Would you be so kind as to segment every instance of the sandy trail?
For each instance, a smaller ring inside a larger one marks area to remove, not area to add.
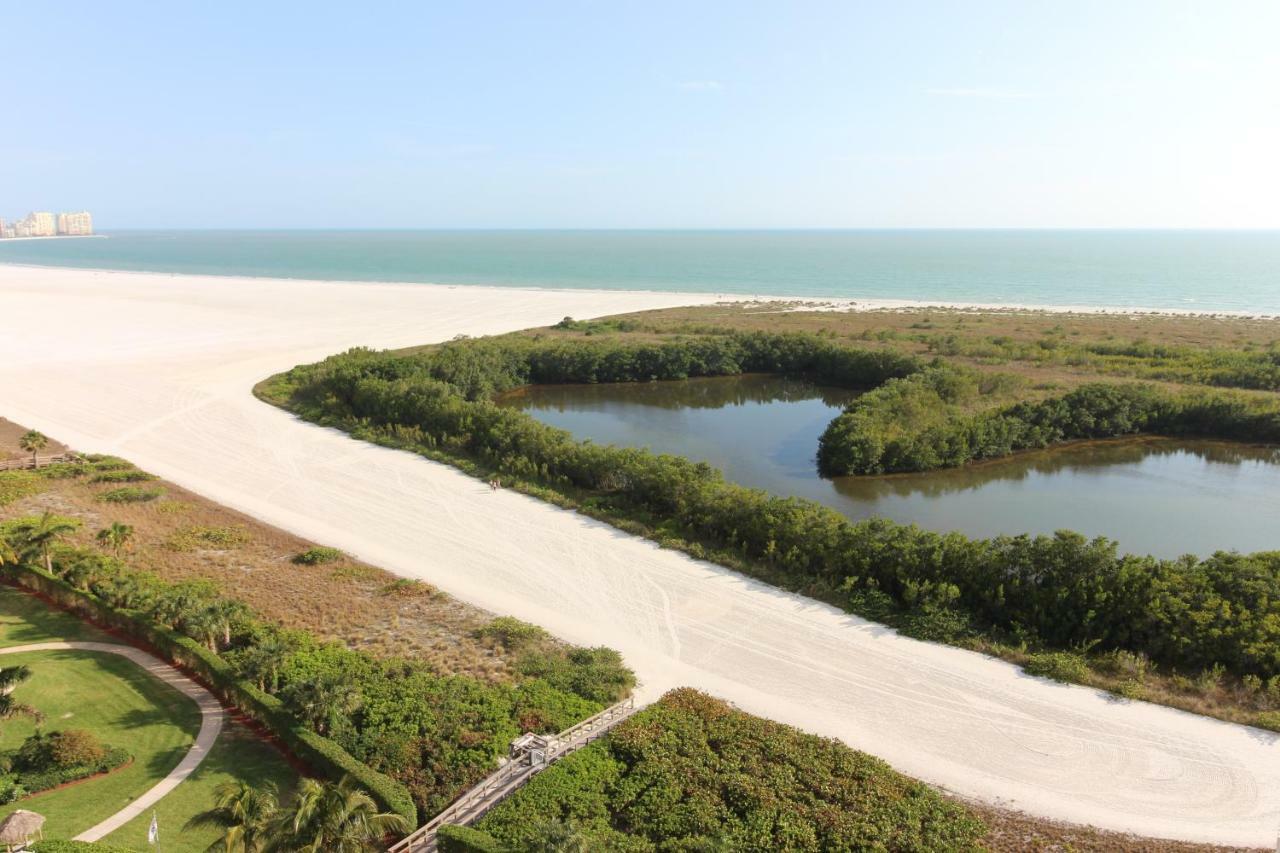
[[[87,451],[114,452],[209,497],[407,576],[423,578],[468,601],[543,625],[572,642],[618,647],[639,674],[645,699],[675,685],[695,685],[767,716],[837,738],[953,791],[1050,817],[1149,835],[1234,844],[1273,845],[1280,820],[1280,736],[1025,676],[1012,666],[959,650],[919,643],[806,599],[787,594],[523,496],[491,490],[452,469],[305,424],[252,398],[251,384],[278,370],[358,344],[398,346],[638,309],[711,301],[708,296],[295,282],[0,267],[0,413]]]

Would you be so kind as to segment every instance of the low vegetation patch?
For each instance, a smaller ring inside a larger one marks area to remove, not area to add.
[[[26,739],[18,749],[0,756],[0,803],[7,803],[64,784],[113,770],[129,762],[132,758],[126,750],[107,747],[101,744],[96,736],[87,731],[71,729],[63,731],[37,732]]]
[[[34,472],[24,470],[0,471],[0,506],[5,506],[19,499],[37,493],[39,489],[39,476]]]
[[[245,544],[250,541],[249,533],[241,527],[193,525],[182,527],[166,539],[164,546],[171,551],[184,552],[200,549],[221,550],[229,550]]]
[[[155,475],[146,472],[135,468],[121,468],[111,470],[101,471],[92,475],[88,481],[95,483],[109,483],[142,482],[156,479]]]
[[[342,551],[336,548],[320,546],[315,546],[294,556],[291,562],[301,565],[319,565],[336,562],[343,559],[345,555]]]
[[[97,498],[101,501],[111,503],[140,503],[152,501],[162,496],[165,492],[159,488],[130,487],[118,488],[101,493]]]
[[[546,769],[479,822],[469,845],[442,848],[516,851],[558,849],[651,851],[680,850],[781,850],[804,851],[899,850],[977,850],[986,826],[963,806],[898,773],[879,760],[839,743],[738,711],[723,702],[689,689],[676,690],[618,727],[606,737]],[[568,837],[579,846],[547,847],[547,839]]]
[[[439,595],[439,590],[432,585],[418,579],[399,578],[384,586],[382,590],[382,595],[406,598],[429,597]]]

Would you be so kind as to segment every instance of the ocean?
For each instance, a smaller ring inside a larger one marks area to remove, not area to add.
[[[1122,309],[1145,308],[1280,314],[1280,231],[928,230],[772,231],[117,231],[104,238],[0,242],[0,262],[106,269],[314,279],[540,287],[679,291],[794,297],[830,297]]]

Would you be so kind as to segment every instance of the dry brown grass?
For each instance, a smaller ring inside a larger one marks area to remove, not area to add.
[[[1280,320],[1272,318],[1233,317],[1211,315],[1185,316],[1146,313],[1118,314],[1055,313],[1032,310],[920,309],[844,310],[816,310],[799,303],[739,303],[654,310],[606,318],[634,323],[637,328],[625,334],[629,340],[656,340],[672,335],[717,330],[819,333],[872,348],[886,347],[927,356],[931,353],[926,339],[952,335],[961,342],[977,343],[995,337],[1028,344],[1053,336],[1069,344],[1146,342],[1201,348],[1264,348],[1280,343]],[[1042,396],[1034,386],[1045,386],[1043,393],[1066,390],[1105,375],[1108,380],[1124,381],[1123,375],[1103,374],[1087,366],[1010,360],[991,360],[951,354],[946,360],[982,370],[1016,374],[1025,378],[1029,389],[1022,397]],[[524,335],[580,337],[584,332],[545,328],[514,333]],[[1155,382],[1168,387],[1178,387],[1176,382]]]
[[[20,449],[19,440],[22,435],[28,432],[28,428],[0,417],[0,461],[15,458],[29,458],[30,454]],[[66,446],[50,437],[48,446],[40,452],[40,457],[59,454],[67,450]]]
[[[1039,853],[1158,853],[1219,853],[1257,851],[1263,848],[1225,847],[1149,838],[1100,830],[1095,828],[1056,822],[1030,816],[1018,811],[1002,809],[965,800],[960,800],[988,824],[989,832],[981,841],[983,847],[996,853],[1023,853],[1030,850]]]
[[[1202,315],[1061,313],[1029,310],[912,309],[858,310],[798,310],[794,303],[716,305],[655,310],[619,316],[636,321],[658,333],[678,332],[703,323],[725,329],[819,332],[854,338],[886,332],[909,336],[925,333],[947,332],[970,337],[1005,336],[1017,341],[1035,341],[1052,332],[1080,342],[1147,340],[1166,344],[1202,347],[1264,347],[1280,341],[1280,319]]]
[[[120,485],[88,482],[88,477],[39,480],[40,491],[0,508],[0,520],[49,511],[79,519],[82,527],[72,538],[75,544],[93,547],[95,532],[116,521],[134,526],[135,535],[126,559],[130,565],[172,581],[194,578],[213,579],[224,592],[245,602],[265,618],[383,656],[402,656],[425,660],[443,674],[467,674],[491,681],[509,680],[511,658],[498,641],[476,637],[476,631],[491,622],[494,615],[453,599],[425,583],[404,583],[393,574],[349,558],[318,566],[295,565],[291,558],[315,544],[220,505],[160,479],[144,484],[164,489],[164,497],[144,503],[102,503],[97,496]],[[0,459],[26,429],[0,418]]]

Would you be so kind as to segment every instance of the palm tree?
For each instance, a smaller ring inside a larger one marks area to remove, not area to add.
[[[349,775],[337,783],[323,783],[313,779],[303,779],[296,796],[277,821],[273,842],[276,849],[300,853],[366,853],[382,849],[381,840],[389,834],[406,832],[409,828],[407,821],[399,814],[378,811],[377,805],[370,795],[358,787]]]
[[[205,853],[261,853],[267,849],[274,820],[278,811],[278,801],[274,787],[269,785],[258,789],[243,781],[232,780],[221,783],[214,788],[214,806],[190,817],[183,829],[219,828],[223,831],[221,837],[209,845]]]
[[[95,537],[100,546],[113,548],[116,558],[121,557],[121,552],[131,540],[134,532],[133,526],[119,522],[113,522],[109,527],[99,530]]]
[[[250,617],[251,613],[247,605],[237,599],[221,598],[212,603],[209,609],[218,625],[223,647],[231,647],[233,628],[237,622],[241,622]]]
[[[181,629],[183,633],[205,644],[212,652],[218,652],[217,639],[222,629],[222,622],[213,605],[198,610],[187,614],[181,619]]]
[[[342,680],[339,676],[329,674],[305,681],[299,681],[287,687],[285,693],[286,705],[321,735],[327,734],[334,716],[351,714],[361,706],[362,698],[356,689]]]
[[[33,468],[38,468],[38,452],[46,447],[48,443],[48,438],[38,431],[30,430],[19,438],[19,445],[22,450],[32,453],[33,463]]]
[[[255,681],[259,689],[275,694],[279,689],[279,674],[285,660],[295,649],[295,644],[291,643],[281,632],[273,631],[261,637],[244,652],[239,665],[241,675]]]
[[[8,719],[18,715],[28,715],[34,717],[38,721],[43,719],[43,715],[33,707],[17,701],[12,697],[12,693],[18,684],[30,677],[31,673],[27,666],[16,666],[0,668],[0,719]]]
[[[174,630],[179,628],[201,611],[207,609],[216,596],[216,592],[211,585],[203,581],[183,581],[162,589],[152,606],[152,617]]]
[[[96,584],[95,591],[106,598],[113,607],[136,610],[145,608],[149,602],[153,587],[147,584],[139,574],[128,572],[117,572],[103,579],[100,583]]]
[[[15,565],[20,561],[19,556],[6,535],[0,532],[0,567],[8,565]]]
[[[51,550],[52,546],[65,536],[79,528],[79,522],[73,519],[57,516],[47,511],[39,518],[30,518],[22,520],[13,526],[13,530],[24,551],[36,551],[42,556],[46,571],[53,573]]]

